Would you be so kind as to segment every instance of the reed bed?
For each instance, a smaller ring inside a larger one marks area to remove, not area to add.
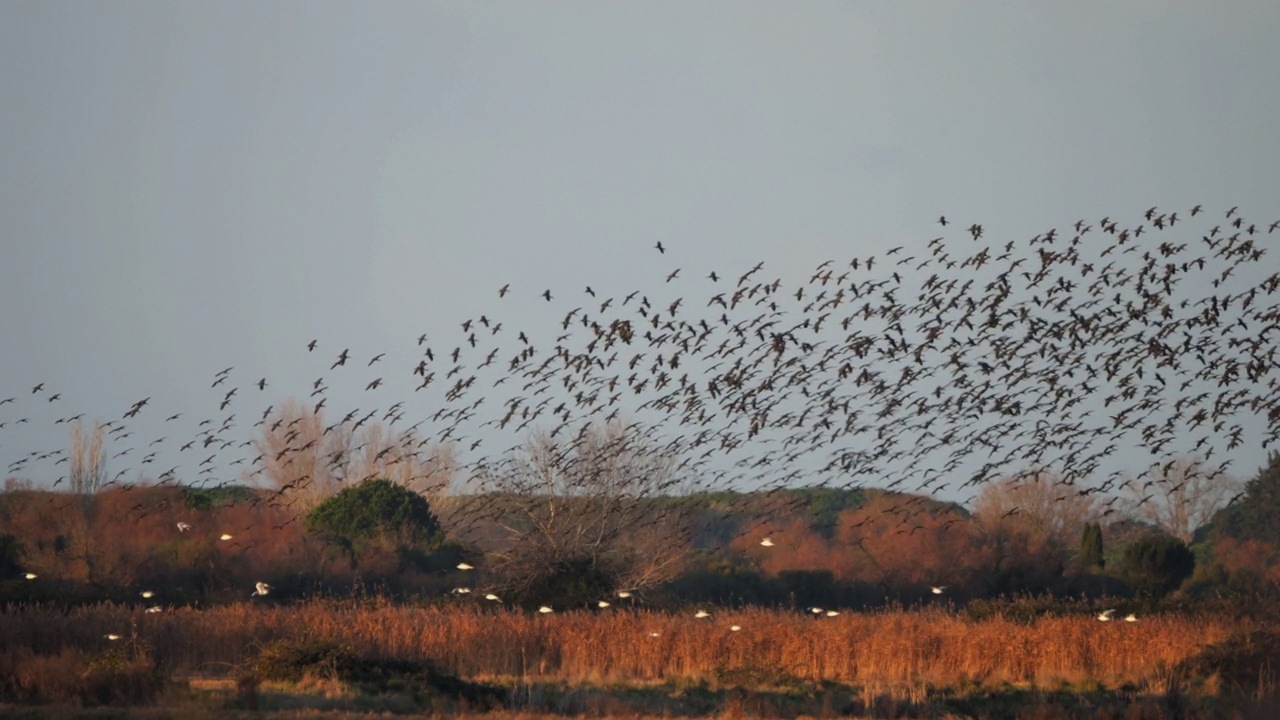
[[[101,652],[110,646],[106,633],[123,634],[123,643],[137,643],[172,673],[226,674],[250,660],[267,643],[282,639],[332,641],[366,656],[432,661],[439,669],[467,678],[519,677],[577,683],[648,682],[679,678],[712,679],[727,669],[757,668],[776,678],[833,681],[858,685],[1030,683],[1045,686],[1089,680],[1114,686],[1146,682],[1205,646],[1256,626],[1249,621],[1221,620],[1205,615],[1150,616],[1135,623],[1099,622],[1090,616],[1048,617],[1026,623],[998,617],[973,622],[941,609],[847,613],[831,618],[762,609],[720,612],[705,620],[685,614],[636,610],[597,612],[578,611],[539,615],[513,610],[411,607],[381,602],[311,602],[293,605],[241,604],[144,615],[137,607],[106,604],[64,610],[46,606],[11,606],[0,611],[0,655],[18,653],[33,658],[76,652]]]

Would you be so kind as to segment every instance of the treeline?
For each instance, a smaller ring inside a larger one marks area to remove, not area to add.
[[[1280,579],[1280,454],[1274,454],[1230,506],[1220,509],[1185,542],[1157,525],[1106,510],[1112,506],[1038,476],[990,484],[970,509],[924,496],[877,489],[798,488],[754,493],[723,492],[652,496],[627,500],[521,494],[425,495],[385,479],[365,480],[303,511],[280,503],[276,492],[241,486],[212,489],[166,486],[113,487],[91,495],[43,491],[12,485],[0,495],[0,600],[8,602],[113,600],[165,606],[203,605],[250,598],[257,581],[273,587],[269,602],[364,591],[421,602],[483,602],[488,594],[507,604],[583,606],[606,600],[672,607],[691,603],[850,608],[941,600],[960,602],[1018,594],[1147,598],[1277,594]]]

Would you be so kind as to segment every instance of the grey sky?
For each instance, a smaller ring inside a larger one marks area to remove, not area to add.
[[[928,241],[938,214],[984,224],[993,240],[1019,239],[1084,217],[1133,216],[1150,205],[1241,209],[1268,221],[1280,214],[1280,46],[1280,6],[1265,2],[999,3],[599,3],[39,2],[0,3],[0,397],[27,395],[38,381],[61,393],[68,410],[111,419],[146,395],[167,412],[205,412],[212,373],[235,364],[244,383],[267,375],[280,393],[302,392],[343,346],[361,359],[386,350],[405,372],[419,332],[450,333],[458,321],[496,306],[496,288],[510,282],[517,305],[502,306],[512,327],[543,317],[538,293],[658,283],[674,264],[696,279],[713,269],[736,274],[763,259],[773,273],[801,273],[822,261]],[[30,405],[34,428],[0,432],[0,460],[66,443],[54,409]],[[309,358],[302,345],[315,336],[324,348]]]

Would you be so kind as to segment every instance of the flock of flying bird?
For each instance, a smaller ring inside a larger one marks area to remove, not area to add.
[[[449,448],[452,474],[470,481],[472,490],[545,491],[544,478],[527,478],[528,432],[541,431],[552,449],[537,460],[565,472],[579,461],[580,442],[604,421],[623,428],[614,441],[670,459],[664,478],[634,477],[623,491],[634,497],[730,488],[768,490],[801,484],[960,493],[993,479],[1049,473],[1065,497],[1148,488],[1182,456],[1195,455],[1199,472],[1225,473],[1237,448],[1271,445],[1280,435],[1280,389],[1275,339],[1280,330],[1280,278],[1263,245],[1280,223],[1254,224],[1232,209],[1212,216],[1197,206],[1177,212],[1151,208],[1127,224],[1109,217],[990,245],[983,227],[973,223],[961,235],[820,264],[795,283],[765,276],[763,261],[732,275],[720,267],[693,281],[676,266],[654,290],[606,293],[586,285],[579,302],[564,303],[565,292],[531,287],[522,303],[510,283],[497,288],[492,310],[461,320],[452,338],[417,336],[417,356],[392,369],[388,353],[329,352],[318,338],[302,347],[324,374],[309,385],[305,409],[324,419],[333,381],[364,388],[372,406],[335,412],[318,438],[271,406],[252,411],[253,427],[243,433],[245,396],[275,387],[262,375],[236,385],[230,366],[212,376],[215,410],[177,439],[188,410],[158,414],[148,396],[104,424],[112,469],[101,484],[132,488],[164,455],[176,464],[149,476],[154,482],[223,485],[275,474],[291,464],[309,469],[276,484],[278,502],[316,483],[354,483],[396,467],[428,468],[418,481],[446,466],[431,454]],[[64,399],[41,383],[0,401],[0,433],[32,421],[23,403],[57,407]],[[8,474],[44,472],[52,479],[71,458],[65,449],[29,452],[8,464]],[[553,326],[512,330],[500,309],[515,301],[525,314],[556,310]],[[333,445],[328,441],[380,423],[391,429],[372,446]],[[895,512],[904,524],[926,508],[905,498]],[[161,425],[174,431],[132,444],[128,439]],[[56,419],[59,426],[90,417],[84,412]],[[405,419],[418,407],[430,407],[414,425]],[[380,407],[376,397],[390,393],[397,401]],[[349,475],[359,458],[365,474]],[[670,248],[654,245],[666,262]]]

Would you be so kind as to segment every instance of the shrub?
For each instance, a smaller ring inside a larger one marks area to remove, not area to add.
[[[316,506],[306,517],[307,529],[340,544],[354,555],[383,541],[400,550],[437,545],[440,540],[440,526],[425,497],[385,479],[372,479],[347,488]]]
[[[1162,597],[1178,587],[1181,582],[1192,574],[1195,568],[1195,557],[1182,540],[1166,535],[1151,535],[1136,541],[1125,548],[1122,557],[1122,576],[1138,594],[1150,597]]]
[[[1272,680],[1280,665],[1280,633],[1268,630],[1259,630],[1234,634],[1224,642],[1208,645],[1200,652],[1182,662],[1179,667],[1194,683],[1216,682],[1219,688],[1244,694],[1253,694]]]

